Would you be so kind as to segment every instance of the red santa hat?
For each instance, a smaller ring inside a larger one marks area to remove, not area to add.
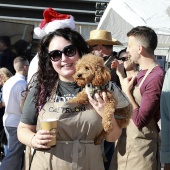
[[[61,28],[68,27],[72,29],[75,29],[75,22],[73,16],[66,14],[62,14],[55,11],[51,8],[48,8],[44,10],[43,15],[44,18],[41,22],[39,27],[34,28],[34,32],[37,37],[41,38],[46,35],[50,32],[52,32],[57,29]]]

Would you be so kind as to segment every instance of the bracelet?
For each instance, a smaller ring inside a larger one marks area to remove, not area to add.
[[[35,134],[34,134],[31,139],[30,142],[30,144],[31,148],[35,149],[35,147],[33,147],[32,142],[32,141],[35,136]]]

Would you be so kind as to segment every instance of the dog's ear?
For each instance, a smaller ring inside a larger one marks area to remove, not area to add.
[[[111,77],[109,69],[105,66],[101,66],[99,65],[97,66],[96,67],[94,75],[95,73],[95,75],[93,79],[92,84],[95,86],[100,86],[104,85],[108,83],[109,80],[110,82]]]

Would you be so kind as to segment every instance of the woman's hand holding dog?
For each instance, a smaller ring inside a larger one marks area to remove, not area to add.
[[[103,91],[102,93],[102,97],[98,94],[100,93],[96,93],[95,92],[94,97],[93,99],[89,93],[88,95],[89,101],[90,103],[99,115],[103,118],[103,113],[105,104],[108,100],[106,93],[106,92]]]
[[[104,114],[104,109],[106,102],[107,104],[108,99],[105,91],[104,91],[100,94],[102,94],[102,98],[99,94],[100,93],[95,93],[94,97],[93,99],[89,93],[88,95],[89,101],[90,103],[96,111],[102,118],[104,117],[103,112]],[[106,133],[105,131],[104,138],[109,142],[113,142],[117,140],[120,136],[122,132],[122,130],[119,126],[116,120],[113,115],[112,120],[114,125],[113,129],[110,132]],[[114,113],[113,114],[114,116]]]

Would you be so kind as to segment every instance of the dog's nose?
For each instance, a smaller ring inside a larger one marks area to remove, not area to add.
[[[77,77],[80,77],[78,78],[82,77],[82,74],[77,74]]]

